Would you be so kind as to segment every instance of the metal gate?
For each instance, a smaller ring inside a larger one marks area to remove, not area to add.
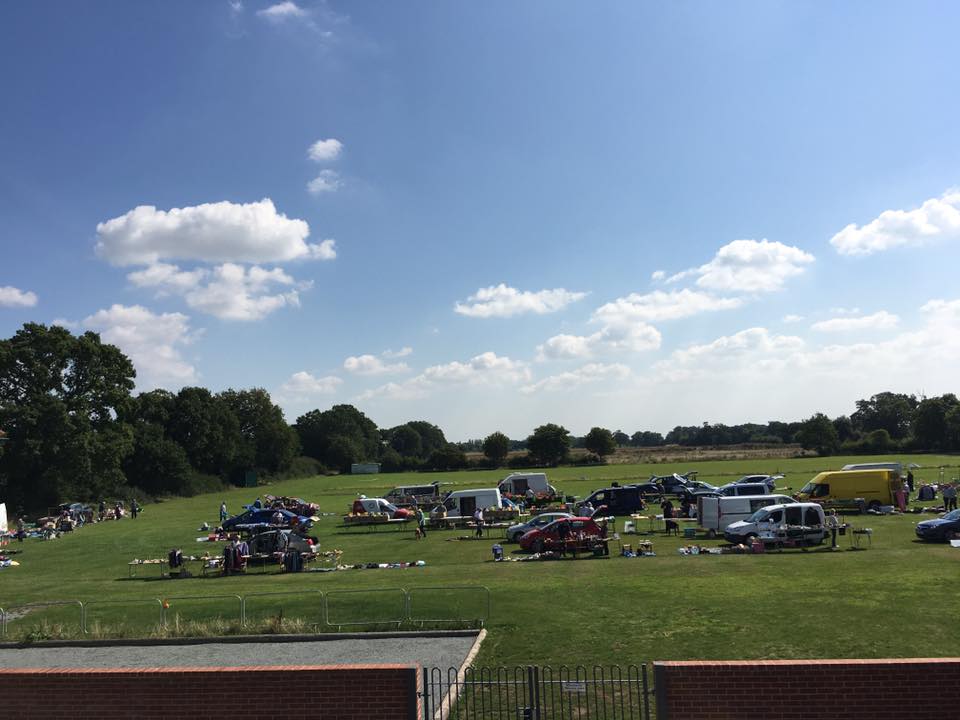
[[[489,668],[468,668],[461,672],[456,669],[424,668],[421,697],[424,720],[546,720],[554,718],[572,720],[651,720],[650,701],[653,689],[648,686],[647,669],[644,665],[577,667],[526,666]]]

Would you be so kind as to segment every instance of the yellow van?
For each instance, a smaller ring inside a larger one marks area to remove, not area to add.
[[[802,502],[816,502],[827,508],[844,509],[855,509],[863,512],[867,509],[877,509],[881,506],[894,504],[895,483],[900,483],[898,472],[888,469],[865,469],[861,470],[835,471],[821,472],[810,481],[798,492],[797,499]]]

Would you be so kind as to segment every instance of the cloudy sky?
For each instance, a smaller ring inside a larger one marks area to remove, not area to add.
[[[421,418],[442,426],[450,439],[478,438],[498,429],[521,438],[542,422],[560,422],[579,435],[595,424],[630,432],[706,421],[732,423],[850,413],[856,399],[884,390],[931,394],[960,390],[960,177],[959,8],[948,3],[808,2],[338,2],[253,0],[134,2],[0,3],[0,336],[9,337],[27,320],[98,332],[133,358],[140,388],[266,387],[293,420],[305,410],[352,402],[382,427]]]

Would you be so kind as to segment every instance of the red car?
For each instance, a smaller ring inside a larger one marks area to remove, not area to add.
[[[546,550],[557,550],[564,547],[563,537],[566,537],[566,547],[588,550],[594,540],[605,536],[606,532],[605,527],[590,518],[584,517],[571,517],[559,519],[541,528],[530,530],[521,537],[519,542],[522,550],[533,552],[540,552]]]

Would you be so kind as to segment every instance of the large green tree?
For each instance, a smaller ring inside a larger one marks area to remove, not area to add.
[[[508,456],[510,444],[509,438],[502,432],[496,431],[485,438],[482,447],[484,455],[496,466],[502,465]]]
[[[349,470],[349,462],[374,461],[380,457],[381,436],[375,423],[352,405],[343,404],[334,406],[327,411],[313,410],[299,417],[295,425],[295,429],[299,437],[303,453],[318,460],[328,467]]]
[[[918,403],[915,396],[890,392],[883,392],[873,395],[869,400],[857,400],[856,405],[857,409],[850,418],[856,430],[866,433],[880,429],[885,429],[893,439],[898,440],[907,436],[911,429],[914,413]]]
[[[617,444],[613,434],[610,430],[598,427],[593,427],[585,437],[584,442],[586,449],[602,458],[612,454],[616,451]]]
[[[571,442],[569,432],[566,428],[551,423],[537,427],[527,439],[527,448],[530,455],[535,462],[546,465],[556,465],[565,458],[569,450]]]
[[[99,335],[89,332],[76,336],[63,327],[27,323],[10,339],[0,340],[0,423],[9,437],[0,460],[0,493],[13,505],[42,509],[67,499],[89,500],[105,494],[114,494],[124,485],[123,460],[132,450],[132,430],[122,418],[134,384],[135,371],[129,359],[115,346],[101,343]]]
[[[219,394],[218,398],[230,408],[238,422],[240,436],[243,440],[244,446],[240,456],[248,466],[271,473],[287,470],[299,450],[299,440],[297,434],[286,422],[281,408],[273,403],[268,392],[260,387],[249,390],[238,390],[229,389]]]
[[[168,435],[184,449],[192,467],[200,472],[227,478],[241,465],[245,465],[253,458],[243,457],[244,442],[240,432],[239,421],[228,404],[205,388],[197,387],[186,387],[177,394],[168,428]]]
[[[940,397],[926,398],[919,403],[914,414],[913,423],[913,437],[918,447],[922,449],[935,450],[945,449],[948,443],[948,434],[947,415],[950,410],[960,404],[954,394],[948,394]]]
[[[821,455],[829,455],[835,453],[839,446],[839,441],[836,428],[831,420],[822,413],[817,413],[802,423],[796,438],[803,448],[816,450]]]

